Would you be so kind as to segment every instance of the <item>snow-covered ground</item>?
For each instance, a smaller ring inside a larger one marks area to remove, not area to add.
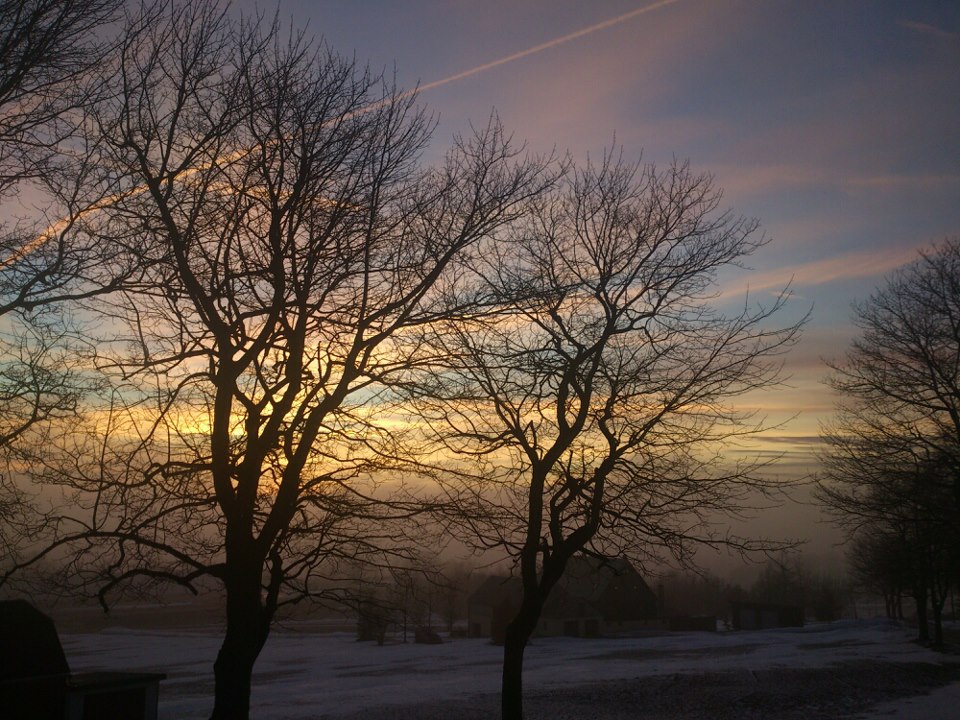
[[[538,638],[527,650],[525,662],[526,707],[531,717],[844,717],[943,720],[960,717],[960,658],[928,650],[911,641],[913,631],[886,620],[851,620],[796,629],[716,633],[671,633],[639,638],[594,639]],[[295,625],[273,632],[258,662],[254,676],[252,715],[259,720],[316,720],[320,718],[402,718],[443,717],[457,711],[462,719],[495,715],[502,649],[482,640],[457,639],[438,645],[358,643],[347,633],[322,634],[301,631]],[[126,630],[113,628],[94,633],[61,633],[61,638],[72,670],[122,669],[167,672],[168,679],[161,685],[160,720],[184,720],[208,717],[212,701],[212,665],[222,637],[215,632]],[[812,711],[792,707],[791,697],[802,697],[805,703],[817,692],[825,697]],[[646,702],[643,691],[653,692],[664,706],[652,713],[630,704]],[[782,711],[772,715],[769,705],[783,701]],[[889,687],[888,677],[897,679],[897,689]]]

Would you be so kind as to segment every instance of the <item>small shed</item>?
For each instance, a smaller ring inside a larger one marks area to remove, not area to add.
[[[22,599],[0,602],[0,715],[7,720],[156,720],[160,681],[167,677],[162,673],[95,672],[79,674],[71,673],[53,621],[46,615]]]

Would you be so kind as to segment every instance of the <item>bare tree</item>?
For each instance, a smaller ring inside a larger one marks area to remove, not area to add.
[[[84,191],[86,148],[77,137],[85,106],[99,89],[93,71],[111,48],[101,32],[117,12],[122,0],[74,2],[67,0],[0,0],[0,269],[0,463],[0,553],[8,562],[19,557],[24,541],[36,537],[45,518],[32,501],[32,492],[19,481],[18,442],[37,425],[75,412],[79,398],[90,386],[76,364],[73,345],[77,335],[62,307],[64,302],[111,289],[119,279],[104,272],[108,251],[79,233],[70,233],[85,207],[96,200]]]
[[[953,460],[930,448],[943,446],[943,441],[921,445],[910,437],[898,438],[861,435],[849,426],[839,424],[823,436],[828,446],[823,458],[824,468],[818,479],[818,495],[827,510],[852,541],[851,560],[858,576],[879,588],[887,603],[887,609],[899,608],[899,595],[905,591],[915,600],[920,641],[929,641],[928,610],[932,611],[935,643],[942,643],[942,609],[960,567],[960,536],[957,531]]]
[[[842,434],[863,439],[889,449],[930,455],[937,454],[952,466],[954,492],[960,508],[960,339],[960,241],[950,239],[920,254],[920,258],[892,274],[867,301],[855,306],[853,321],[861,332],[844,359],[831,365],[833,373],[829,384],[842,395],[836,425]]]
[[[674,570],[665,576],[661,586],[663,593],[663,605],[670,616],[684,616],[711,615],[720,620],[729,620],[730,607],[731,601],[741,601],[746,599],[748,593],[738,584],[732,583],[704,570],[695,572]]]
[[[801,607],[807,615],[821,621],[833,621],[841,616],[846,600],[847,592],[842,581],[829,572],[815,569],[799,555],[784,553],[779,557],[770,557],[764,565],[752,586],[747,600]]]
[[[902,598],[909,585],[909,569],[905,551],[899,539],[880,528],[865,528],[852,537],[848,546],[847,559],[855,589],[863,591],[874,597],[883,596],[886,614],[889,619],[903,619]]]
[[[383,387],[409,361],[402,335],[464,311],[440,294],[482,239],[496,237],[550,181],[539,162],[521,160],[496,122],[455,145],[440,168],[422,172],[417,166],[432,125],[408,94],[297,34],[285,38],[275,23],[235,22],[208,3],[165,6],[127,29],[115,68],[112,95],[91,109],[106,202],[87,218],[88,229],[124,252],[140,275],[114,294],[85,304],[107,330],[97,348],[97,367],[113,384],[85,421],[66,428],[44,460],[47,480],[73,492],[48,556],[66,553],[73,579],[100,583],[101,596],[124,585],[163,580],[193,587],[211,577],[226,589],[226,634],[215,664],[215,719],[248,717],[251,672],[279,604],[310,594],[330,559],[388,558],[403,551],[402,539],[388,523],[411,510],[384,502],[376,481],[402,461]]]
[[[447,633],[454,633],[457,621],[461,619],[465,620],[467,615],[467,602],[471,587],[471,580],[474,575],[475,569],[471,563],[464,561],[446,562],[441,568],[439,573],[440,577],[437,585],[438,607],[440,614],[446,625]]]
[[[779,357],[796,339],[799,327],[772,328],[767,321],[784,305],[781,296],[768,307],[743,308],[727,316],[710,307],[717,270],[740,262],[763,242],[755,237],[756,223],[716,212],[720,198],[709,177],[693,174],[685,164],[659,170],[606,156],[601,164],[569,172],[562,190],[544,199],[497,253],[492,248],[477,267],[473,286],[465,279],[460,291],[500,298],[500,313],[449,322],[427,340],[435,351],[435,374],[413,388],[421,418],[452,462],[439,479],[445,491],[451,531],[481,547],[501,547],[516,560],[523,587],[522,606],[507,628],[504,655],[502,708],[504,720],[522,716],[522,667],[524,650],[550,593],[575,552],[648,558],[665,548],[683,558],[696,543],[729,544],[747,549],[751,542],[710,532],[711,514],[743,510],[752,493],[772,491],[777,483],[763,478],[757,463],[724,462],[722,448],[759,429],[755,421],[731,405],[736,396],[775,383]]]
[[[947,590],[947,579],[955,580],[957,563],[955,528],[960,507],[960,254],[960,242],[947,239],[895,273],[867,301],[854,306],[854,322],[861,332],[842,361],[832,363],[831,385],[840,395],[836,416],[823,435],[827,448],[819,484],[820,498],[852,537],[860,535],[883,538],[882,547],[900,543],[894,575],[909,578],[909,589],[917,604],[921,638],[926,639],[926,614],[929,601],[939,638],[939,615]],[[876,557],[885,568],[889,558]]]
[[[76,113],[90,100],[93,87],[88,84],[90,70],[100,62],[110,47],[103,27],[112,20],[123,0],[0,0],[0,195],[5,194],[14,184],[46,174],[62,153],[62,143],[73,136],[78,118]]]
[[[122,0],[0,0],[0,197],[4,202],[4,220],[0,228],[0,316],[28,313],[42,307],[87,296],[113,284],[104,279],[103,268],[111,264],[99,245],[85,241],[87,236],[76,228],[86,209],[102,201],[102,196],[89,196],[90,145],[97,140],[80,136],[87,109],[104,89],[95,71],[100,69],[113,49],[106,29],[122,4]],[[31,206],[44,207],[42,213]]]

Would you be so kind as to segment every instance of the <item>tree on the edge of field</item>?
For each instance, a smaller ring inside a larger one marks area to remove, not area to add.
[[[423,426],[457,467],[440,473],[449,530],[478,547],[503,549],[517,562],[523,589],[521,607],[506,629],[502,693],[503,720],[521,719],[523,653],[549,596],[574,553],[645,558],[666,549],[683,559],[698,542],[749,549],[751,542],[711,532],[712,513],[740,512],[760,495],[776,491],[778,482],[764,478],[761,464],[723,460],[722,447],[758,430],[756,419],[733,408],[734,398],[777,382],[779,358],[797,339],[799,324],[773,328],[769,321],[784,305],[783,295],[766,307],[742,305],[728,316],[711,307],[718,270],[737,265],[761,244],[755,222],[716,212],[721,197],[708,176],[694,174],[684,163],[661,169],[630,164],[606,154],[603,163],[569,171],[559,191],[542,199],[494,255],[485,255],[460,290],[493,294],[504,302],[498,314],[433,325],[421,342],[432,349],[433,372],[410,385]]]
[[[851,537],[861,534],[883,539],[883,548],[899,541],[898,560],[888,569],[889,558],[875,557],[885,575],[888,570],[906,584],[917,605],[921,639],[927,639],[926,619],[928,603],[933,610],[935,631],[939,637],[939,615],[946,592],[944,572],[956,578],[958,555],[953,534],[960,512],[960,264],[960,241],[949,239],[920,253],[917,260],[895,271],[867,301],[854,305],[853,320],[860,333],[843,359],[829,364],[833,372],[827,383],[841,395],[835,418],[823,434],[827,448],[824,454],[825,469],[819,480],[819,496]]]
[[[814,569],[800,557],[784,553],[779,557],[770,557],[761,569],[750,590],[747,599],[759,602],[798,606],[819,621],[833,621],[841,616],[847,597],[847,590],[843,582],[828,571]]]
[[[97,34],[114,18],[123,0],[31,0],[0,0],[0,204],[0,410],[0,555],[6,564],[19,558],[46,520],[34,501],[33,494],[21,481],[19,443],[32,429],[56,418],[72,415],[89,384],[74,361],[72,346],[76,337],[63,304],[114,288],[120,278],[104,271],[109,257],[100,246],[70,232],[84,208],[97,200],[86,195],[78,181],[88,152],[76,136],[86,107],[100,89],[92,73],[110,50],[110,44]]]
[[[885,600],[888,614],[900,613],[900,595],[905,591],[914,599],[918,623],[918,639],[923,642],[930,641],[928,617],[932,614],[935,644],[942,644],[942,611],[960,566],[960,534],[957,527],[952,460],[937,452],[930,456],[931,444],[918,445],[913,439],[902,438],[895,442],[889,436],[885,441],[857,435],[850,426],[839,424],[824,434],[827,448],[823,456],[823,469],[819,475],[817,496],[851,540],[850,562],[858,578],[881,593]]]
[[[937,455],[949,466],[956,507],[960,508],[960,337],[960,239],[948,239],[920,253],[918,259],[894,272],[867,301],[854,305],[853,321],[860,334],[842,360],[829,364],[832,374],[828,382],[842,397],[836,425],[839,434],[854,436],[865,442],[896,448],[916,448],[915,454]]]
[[[103,70],[113,93],[90,109],[91,144],[96,140],[101,187],[111,200],[86,219],[85,231],[122,250],[141,275],[121,290],[83,305],[104,327],[94,362],[111,385],[82,421],[60,429],[35,460],[42,482],[65,489],[69,501],[46,557],[65,557],[68,578],[98,586],[101,596],[126,586],[166,581],[193,587],[211,577],[226,590],[225,637],[215,663],[215,719],[248,717],[251,673],[279,604],[311,593],[323,579],[325,560],[385,561],[405,548],[391,520],[413,510],[383,502],[375,486],[382,473],[400,464],[397,433],[382,388],[408,362],[398,336],[469,309],[448,302],[441,289],[551,181],[544,162],[522,159],[496,121],[455,145],[438,169],[419,170],[419,157],[433,127],[411,96],[297,34],[285,38],[276,24],[234,21],[209,3],[169,4],[132,23],[123,36],[117,63]]]
[[[855,588],[865,591],[875,596],[880,596],[884,598],[886,616],[891,619],[903,620],[903,596],[909,585],[909,572],[902,544],[899,539],[878,528],[866,527],[852,537],[848,545],[847,560]]]
[[[730,582],[705,570],[698,569],[694,571],[673,570],[663,578],[662,586],[664,597],[664,606],[669,607],[671,616],[713,616],[728,622],[731,602],[747,600],[747,591],[739,584]]]

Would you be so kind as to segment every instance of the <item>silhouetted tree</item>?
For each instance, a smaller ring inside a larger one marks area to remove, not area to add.
[[[9,214],[0,228],[0,317],[25,316],[66,300],[75,301],[116,286],[116,279],[105,273],[105,266],[116,272],[115,256],[106,252],[80,228],[85,210],[102,200],[86,181],[91,171],[91,147],[98,139],[81,136],[88,109],[105,90],[96,74],[114,48],[102,36],[123,0],[0,0],[0,200],[9,201],[12,194],[26,201]],[[11,224],[9,218],[21,216],[29,205],[45,208],[43,212]],[[33,350],[42,341],[36,336],[27,345]],[[18,355],[8,351],[5,357]]]
[[[64,143],[72,139],[85,106],[98,88],[90,83],[90,70],[100,63],[109,49],[111,34],[104,31],[104,26],[113,20],[123,0],[0,0],[0,196],[25,180],[42,179],[63,157]]]
[[[662,584],[664,595],[664,610],[669,617],[680,616],[712,615],[719,619],[729,618],[730,602],[745,600],[748,593],[740,586],[729,582],[708,572],[686,572],[674,571],[665,577]]]
[[[709,514],[743,508],[750,493],[773,490],[756,464],[727,464],[718,452],[723,445],[758,428],[730,405],[740,394],[775,383],[779,357],[796,339],[798,327],[774,328],[768,322],[785,300],[724,315],[710,306],[717,271],[740,262],[760,245],[754,222],[715,212],[721,199],[709,177],[693,174],[685,164],[659,170],[606,157],[601,164],[570,171],[561,190],[539,202],[503,245],[485,254],[457,289],[464,295],[488,295],[501,300],[498,313],[443,323],[421,341],[433,349],[434,374],[414,387],[420,416],[444,452],[454,458],[446,475],[441,474],[450,530],[478,547],[501,547],[517,561],[523,588],[522,606],[507,627],[504,653],[502,711],[505,720],[521,718],[523,653],[549,595],[575,552],[646,557],[665,547],[683,558],[697,542],[749,546],[749,542],[709,533]]]
[[[932,443],[919,444],[908,438],[878,440],[853,434],[843,435],[836,429],[825,435],[827,447],[818,493],[826,508],[854,541],[855,567],[857,576],[882,592],[889,612],[899,606],[899,594],[906,591],[915,600],[920,641],[928,640],[928,609],[932,610],[935,642],[942,642],[942,609],[960,566],[960,535],[957,528],[953,473],[950,460],[938,454],[930,457]]]
[[[960,241],[947,240],[922,253],[918,259],[893,273],[867,301],[854,306],[853,321],[861,333],[843,360],[830,364],[833,371],[829,384],[842,395],[833,435],[850,436],[850,442],[882,447],[884,453],[906,453],[937,458],[954,493],[954,506],[960,509],[960,375],[957,369],[960,365]]]
[[[764,564],[750,591],[751,599],[761,602],[802,607],[806,614],[822,621],[831,621],[840,618],[845,603],[847,593],[843,582],[827,571],[813,568],[800,555],[789,555],[784,553],[778,557],[772,557]]]
[[[467,614],[466,609],[467,600],[470,590],[470,582],[474,572],[474,566],[467,562],[457,561],[444,564],[440,569],[436,587],[438,604],[438,610],[446,624],[446,631],[453,634],[457,620],[466,618]]]
[[[812,578],[806,567],[797,558],[784,555],[779,558],[771,558],[765,563],[751,588],[750,595],[753,600],[760,602],[805,607],[812,587]]]
[[[193,588],[212,577],[226,592],[226,631],[215,665],[215,719],[248,717],[251,672],[280,603],[312,592],[331,558],[357,562],[405,555],[401,532],[389,522],[413,510],[383,502],[375,473],[399,465],[398,434],[383,396],[384,383],[408,362],[399,336],[466,310],[440,294],[481,240],[495,236],[547,183],[539,163],[521,161],[496,122],[455,146],[438,170],[420,171],[417,164],[432,125],[411,96],[297,34],[283,37],[276,23],[236,22],[209,3],[190,3],[149,9],[125,30],[117,62],[102,69],[111,93],[90,107],[89,136],[104,202],[85,218],[85,229],[116,249],[139,273],[114,294],[85,305],[104,329],[93,360],[110,385],[83,421],[64,428],[36,462],[45,482],[66,488],[70,505],[45,556],[66,555],[70,580],[99,584],[101,598],[124,585],[169,581]]]
[[[109,253],[81,233],[71,233],[85,207],[97,200],[85,194],[82,179],[89,149],[76,137],[86,107],[100,89],[92,72],[111,49],[101,30],[115,15],[123,0],[0,0],[0,204],[0,387],[0,555],[8,563],[18,558],[24,542],[37,537],[45,519],[22,481],[17,446],[31,430],[55,418],[73,414],[81,395],[90,386],[77,365],[72,345],[77,335],[60,305],[115,287],[119,278],[103,270]]]
[[[908,556],[903,543],[896,537],[890,534],[888,529],[866,527],[851,538],[847,557],[854,583],[861,589],[884,598],[886,616],[892,619],[903,619],[902,596],[910,584]]]
[[[872,560],[887,592],[910,591],[916,602],[922,640],[926,638],[926,608],[932,607],[936,637],[940,637],[940,614],[950,583],[955,581],[960,563],[956,532],[960,510],[960,295],[960,242],[950,239],[923,252],[917,260],[894,272],[866,302],[854,306],[854,321],[861,333],[843,360],[832,364],[831,385],[842,395],[835,420],[825,433],[825,470],[820,479],[820,496],[851,535],[865,538],[858,547],[866,554],[857,560],[860,576],[869,576],[864,564]]]

